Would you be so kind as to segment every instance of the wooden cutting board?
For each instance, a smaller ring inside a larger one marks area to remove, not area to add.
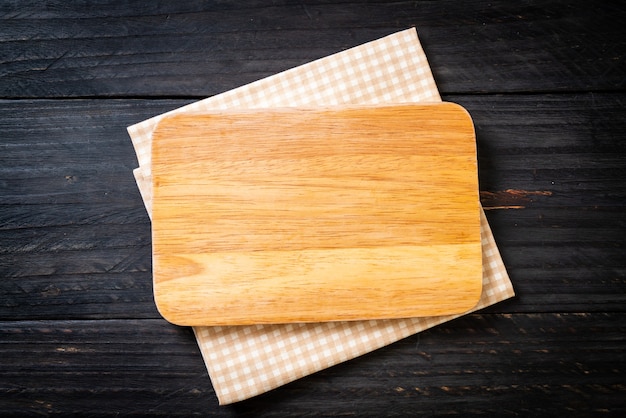
[[[152,165],[154,201],[152,218],[154,293],[158,309],[167,320],[180,325],[224,325],[394,318],[464,313],[475,305],[480,297],[482,277],[476,149],[473,125],[468,113],[457,104],[442,104],[314,109],[286,109],[169,116],[162,120],[153,134]]]

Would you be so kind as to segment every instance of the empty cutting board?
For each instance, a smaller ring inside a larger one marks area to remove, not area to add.
[[[272,109],[169,116],[161,121],[153,134],[152,165],[154,197],[152,218],[154,293],[159,312],[169,321],[181,325],[224,325],[394,318],[464,313],[475,305],[480,297],[482,278],[476,150],[473,124],[467,112],[457,104],[442,104],[310,109]]]

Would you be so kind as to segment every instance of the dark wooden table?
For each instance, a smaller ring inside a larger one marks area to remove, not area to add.
[[[624,416],[626,411],[626,8],[618,2],[562,1],[374,1],[370,2],[316,1],[5,1],[0,1],[0,415],[118,416],[139,415],[287,416],[292,415]],[[230,406],[219,407],[191,330],[171,325],[160,318],[152,301],[150,224],[131,172],[137,164],[125,127],[147,117],[415,25],[444,99],[465,105],[475,120],[479,153],[481,197],[518,297],[408,338],[370,354],[300,380],[259,397]]]

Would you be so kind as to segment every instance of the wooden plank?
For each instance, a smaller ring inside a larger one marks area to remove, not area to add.
[[[623,95],[617,94],[583,93],[555,95],[517,95],[493,97],[444,96],[445,100],[456,101],[468,109],[475,123],[478,147],[480,189],[485,192],[482,196],[485,206],[550,207],[622,207],[626,197],[626,185],[621,174],[626,167],[626,142],[621,140],[626,126],[626,108],[622,105]]]
[[[89,100],[63,101],[0,101],[3,134],[0,139],[0,277],[0,318],[15,320],[25,319],[80,318],[154,318],[158,316],[152,296],[150,223],[132,176],[132,170],[137,164],[125,126],[180,105],[184,101],[140,102],[111,100],[103,103]]]
[[[178,115],[163,119],[154,133],[152,149],[153,197],[152,225],[155,298],[160,311],[167,320],[184,325],[226,325],[392,318],[463,313],[478,303],[482,281],[477,172],[473,125],[466,111],[456,104],[444,104],[341,108],[318,110],[229,111],[214,114]]]
[[[55,271],[45,274],[42,267],[43,263],[40,258],[38,275],[15,277],[4,277],[0,284],[0,320],[14,321],[33,320],[49,320],[53,319],[64,320],[75,318],[86,319],[119,318],[160,318],[155,306],[152,294],[152,274],[149,268],[142,271],[115,271],[67,274],[62,271]],[[18,263],[26,264],[29,259],[19,259]],[[45,266],[53,268],[55,264],[51,261]],[[149,249],[142,258],[149,259]],[[57,259],[65,255],[58,254]]]
[[[367,2],[319,1],[300,4],[273,2],[162,4],[147,9],[142,5],[121,5],[116,1],[101,2],[97,8],[76,2],[57,3],[47,8],[36,1],[3,4],[0,10],[0,55],[3,69],[0,78],[0,98],[130,96],[210,96],[275,73],[412,26],[417,26],[441,92],[445,93],[607,90],[624,87],[626,43],[623,28],[626,11],[617,4],[590,4],[586,1],[560,2],[449,1],[442,2]]]
[[[150,227],[130,170],[137,165],[125,126],[190,102],[186,100],[105,100],[47,101],[0,101],[3,131],[0,137],[0,255],[0,318],[9,319],[156,317],[151,291]],[[622,256],[626,238],[624,214],[624,177],[616,165],[626,160],[626,141],[622,141],[626,126],[623,94],[588,93],[574,95],[446,96],[447,100],[458,102],[470,110],[476,128],[480,162],[479,179],[489,221],[518,295],[515,299],[491,308],[494,312],[591,311],[617,312],[623,310],[626,274]],[[552,170],[546,161],[552,161],[560,168]]]
[[[479,140],[483,140],[485,149],[492,156],[499,156],[523,154],[531,155],[535,154],[572,153],[612,153],[618,150],[623,151],[626,147],[622,141],[616,141],[616,135],[623,129],[626,111],[621,104],[624,97],[622,93],[575,92],[570,94],[504,95],[495,96],[443,95],[443,99],[461,104],[469,111],[473,118]],[[525,117],[519,117],[521,111]]]
[[[174,415],[215,406],[214,394],[191,329],[174,327],[161,320],[117,320],[113,321],[16,321],[0,323],[1,349],[5,357],[0,361],[3,377],[0,387],[0,415],[36,414],[61,415],[73,414],[82,415],[92,413],[105,415],[118,414],[148,414],[158,412]]]
[[[3,372],[0,388],[0,413],[4,415],[34,414],[161,415],[175,416],[204,415],[231,416],[246,413],[254,416],[349,415],[411,415],[436,411],[465,416],[483,413],[500,416],[562,415],[574,411],[579,415],[611,414],[617,416],[626,411],[623,401],[626,390],[623,384],[626,362],[624,343],[626,316],[622,313],[470,315],[408,338],[365,356],[320,372],[256,398],[226,407],[218,407],[191,331],[159,320],[71,321],[20,321],[0,322],[0,368]]]
[[[0,2],[0,98],[75,98],[71,100],[0,100],[0,319],[0,416],[191,416],[415,415],[496,416],[625,416],[624,295],[626,272],[623,256],[625,241],[623,165],[626,155],[624,7],[619,3],[574,1],[361,2],[323,1],[122,2],[28,1]],[[123,127],[189,102],[163,97],[204,97],[411,26],[416,24],[443,98],[466,106],[475,120],[479,148],[481,197],[517,292],[516,298],[487,309],[488,314],[470,315],[240,404],[219,408],[191,332],[160,321],[131,318],[157,318],[151,294],[150,254],[132,253],[147,248],[149,224],[129,171],[137,165]],[[76,97],[100,97],[108,100],[80,100]],[[97,318],[101,320],[73,321],[69,318]],[[134,227],[138,235],[126,245]]]

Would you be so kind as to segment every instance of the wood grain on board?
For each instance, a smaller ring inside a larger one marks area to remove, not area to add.
[[[163,119],[154,133],[152,166],[154,189],[153,214],[154,281],[157,306],[166,319],[178,324],[191,325],[304,322],[424,316],[463,313],[478,303],[482,281],[476,148],[473,124],[467,112],[457,104],[442,104],[322,109],[295,109],[227,112],[201,115],[177,115]]]

